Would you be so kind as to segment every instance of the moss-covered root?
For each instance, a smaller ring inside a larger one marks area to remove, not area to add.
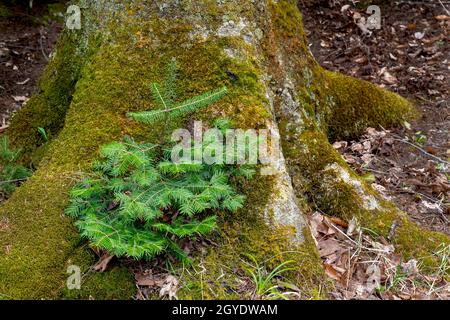
[[[356,217],[363,227],[367,228],[379,235],[386,237],[395,229],[392,239],[399,251],[406,258],[414,257],[424,259],[426,267],[431,268],[437,266],[438,261],[431,256],[437,251],[440,245],[450,245],[450,238],[443,234],[424,230],[409,220],[406,214],[377,194],[363,179],[353,172],[341,157],[332,147],[324,134],[318,131],[311,130],[303,132],[295,143],[290,143],[286,156],[288,161],[296,191],[302,194],[306,194],[316,208],[331,216],[337,216],[347,220]]]
[[[7,134],[16,148],[22,150],[22,161],[27,162],[33,160],[35,166],[37,166],[46,146],[46,142],[43,137],[39,134],[38,129],[40,127],[44,128],[47,134],[50,139],[56,136],[61,129],[64,123],[64,116],[70,104],[75,85],[79,76],[81,62],[81,58],[76,54],[75,35],[66,32],[61,36],[57,45],[56,54],[46,67],[43,74],[40,79],[38,87],[39,91],[27,103],[21,110],[13,116],[11,123],[7,131]],[[40,148],[39,156],[34,158],[33,153]]]
[[[9,201],[0,208],[0,219],[1,223],[0,236],[0,299],[53,299],[59,297],[61,292],[66,286],[66,281],[69,275],[65,273],[69,265],[78,265],[85,272],[94,261],[92,254],[85,250],[75,250],[79,245],[79,237],[70,220],[62,214],[66,201],[66,194],[72,179],[60,172],[47,168],[37,173],[15,193]],[[106,298],[128,299],[133,296],[134,290],[129,274],[116,270],[102,274],[91,274],[85,279],[82,287],[84,291],[74,290],[68,291],[69,297],[93,298],[97,299]],[[108,283],[107,279],[114,280],[114,283]]]
[[[395,94],[366,81],[361,80],[341,74],[328,71],[323,71],[325,79],[323,88],[326,90],[329,97],[329,110],[327,110],[326,125],[328,136],[332,139],[346,139],[354,137],[360,134],[369,126],[376,127],[380,125],[387,127],[398,124],[415,116],[416,112],[409,101]]]

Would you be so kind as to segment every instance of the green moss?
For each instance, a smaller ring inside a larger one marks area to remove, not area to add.
[[[321,129],[326,132],[330,140],[349,139],[355,138],[360,135],[369,127],[391,127],[402,123],[406,120],[414,119],[419,114],[409,101],[396,94],[368,82],[341,74],[328,71],[317,65],[313,65],[313,69],[303,68],[302,85],[298,93],[300,101],[310,116],[314,116]]]
[[[276,2],[271,0],[270,7],[272,15],[272,20],[276,26],[282,33],[284,36],[291,37],[304,38],[304,33],[302,25],[302,17],[297,7],[297,2],[292,0],[281,0]]]
[[[360,80],[337,73],[325,71],[327,79],[324,88],[329,96],[333,97],[333,102],[330,107],[330,111],[326,119],[326,125],[328,134],[331,139],[345,139],[352,138],[363,133],[367,127],[391,127],[404,121],[409,120],[417,116],[417,112],[412,106],[410,102],[396,94],[376,86],[368,82]]]
[[[111,262],[107,272],[102,273],[91,271],[92,266],[96,261],[93,253],[82,246],[75,251],[75,252],[68,261],[66,265],[78,265],[83,272],[82,277],[81,288],[69,290],[67,287],[63,287],[60,299],[110,300],[129,300],[134,298],[136,293],[136,289],[133,275],[125,268],[120,266],[116,266]]]
[[[397,247],[403,254],[405,259],[418,259],[421,263],[422,267],[425,272],[436,273],[439,269],[441,263],[440,258],[436,254],[438,250],[442,248],[442,245],[446,246],[450,245],[450,240],[448,236],[442,233],[434,232],[422,228],[407,219],[400,220],[400,225],[396,232],[395,242]],[[447,276],[450,276],[450,273],[447,269]]]
[[[349,139],[355,138],[363,133],[369,127],[391,127],[402,123],[406,120],[410,120],[417,117],[417,112],[409,101],[394,93],[390,92],[371,83],[326,70],[316,64],[311,64],[312,68],[304,67],[302,73],[301,85],[298,94],[301,102],[308,115],[315,118],[321,130],[327,133],[330,140]]]
[[[7,6],[6,6],[2,4],[0,4],[0,18],[7,18],[11,16],[11,13]]]
[[[135,298],[136,294],[135,280],[133,276],[127,268],[116,266],[106,272],[100,273],[88,273],[84,279],[80,290],[71,290],[65,289],[62,294],[62,299],[104,300],[131,300]]]

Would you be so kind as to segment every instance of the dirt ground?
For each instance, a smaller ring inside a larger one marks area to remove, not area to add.
[[[449,97],[450,45],[449,41],[450,17],[447,7],[439,1],[418,2],[406,1],[389,1],[381,7],[381,29],[368,30],[361,26],[362,18],[369,18],[364,6],[353,5],[359,1],[333,0],[323,6],[307,7],[300,1],[306,30],[312,52],[321,65],[330,70],[337,71],[372,82],[396,92],[410,99],[420,111],[420,117],[415,121],[396,128],[369,128],[364,136],[356,141],[335,141],[334,146],[348,163],[387,199],[393,201],[415,221],[424,227],[449,234],[450,208],[450,161],[450,104]],[[323,261],[326,274],[335,281],[336,291],[331,294],[336,299],[450,299],[450,287],[444,275],[448,272],[449,248],[445,247],[435,253],[442,261],[442,265],[431,274],[422,274],[420,258],[404,261],[395,252],[395,241],[371,234],[370,230],[355,232],[357,221],[346,222],[317,212],[309,220]]]
[[[10,9],[12,18],[0,18],[0,132],[5,129],[12,114],[22,106],[37,89],[37,83],[42,72],[54,47],[62,25],[58,17],[50,14],[47,6],[40,5],[37,3],[32,11],[21,6]]]

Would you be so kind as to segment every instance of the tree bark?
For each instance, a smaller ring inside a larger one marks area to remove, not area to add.
[[[356,216],[362,225],[386,236],[395,220],[400,225],[394,242],[405,257],[428,255],[442,243],[449,243],[448,236],[422,230],[408,220],[406,214],[384,200],[350,169],[330,145],[329,140],[358,136],[367,126],[394,125],[415,115],[409,101],[371,84],[322,69],[312,57],[302,28],[301,15],[293,0],[267,1],[139,1],[93,0],[81,2],[82,30],[65,30],[60,39],[57,49],[40,82],[40,91],[14,117],[8,133],[15,146],[24,150],[23,161],[33,163],[37,168],[31,179],[22,185],[0,209],[0,221],[5,221],[5,227],[0,230],[0,295],[6,298],[131,298],[134,289],[133,279],[123,268],[117,267],[102,274],[89,274],[84,280],[81,290],[65,290],[67,265],[79,265],[84,272],[92,265],[93,257],[63,211],[67,203],[69,189],[98,156],[99,146],[128,134],[141,139],[157,139],[160,127],[145,128],[126,118],[126,112],[153,108],[148,83],[162,81],[164,64],[175,57],[180,65],[179,95],[182,100],[226,84],[230,93],[213,107],[173,124],[173,128],[188,126],[193,119],[210,123],[219,116],[228,116],[238,128],[270,128],[279,134],[283,151],[274,176],[260,176],[238,187],[247,195],[246,207],[237,213],[220,216],[220,228],[207,252],[194,254],[194,266],[180,278],[185,285],[179,292],[179,298],[242,298],[228,289],[236,286],[236,270],[243,268],[244,253],[251,253],[261,262],[269,259],[268,268],[288,259],[296,260],[297,270],[289,274],[289,280],[301,288],[302,298],[323,297],[330,285],[324,276],[321,263],[306,221],[306,215],[316,210],[346,219]],[[48,143],[40,140],[36,127],[43,127],[51,134]]]

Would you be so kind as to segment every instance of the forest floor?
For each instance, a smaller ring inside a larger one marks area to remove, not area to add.
[[[449,224],[450,218],[450,134],[450,103],[449,99],[450,45],[449,41],[450,15],[438,2],[411,4],[391,2],[381,8],[382,28],[366,35],[358,25],[358,16],[367,17],[363,10],[349,7],[342,11],[342,5],[350,1],[334,1],[335,6],[307,8],[299,2],[312,52],[321,65],[328,69],[364,79],[394,91],[414,101],[422,114],[418,120],[396,128],[371,128],[357,141],[335,141],[334,146],[357,172],[367,178],[382,195],[393,201],[414,220],[425,228],[450,234]],[[450,249],[444,248],[436,253],[442,260],[442,266],[433,274],[422,274],[419,260],[401,261],[389,240],[358,229],[358,221],[342,221],[316,212],[309,220],[328,276],[335,280],[336,290],[331,296],[337,299],[450,299],[450,285],[444,280],[448,269]],[[18,7],[11,18],[0,20],[0,133],[5,129],[12,114],[22,106],[37,89],[37,83],[52,51],[61,28],[61,10],[37,6],[32,13]],[[171,283],[175,292],[179,281],[164,270],[162,261],[157,261],[151,265],[133,266],[139,291],[137,299],[143,299]],[[93,270],[104,270],[111,259],[104,255]],[[247,289],[252,290],[250,280]]]
[[[0,17],[0,133],[7,127],[9,119],[31,96],[37,89],[37,83],[53,49],[62,26],[61,19],[62,13],[55,8],[41,5],[40,7],[38,2],[31,11],[19,6],[8,10],[11,17]]]
[[[394,202],[415,221],[425,228],[449,234],[450,210],[450,102],[449,98],[450,90],[450,15],[447,8],[438,1],[411,3],[404,1],[390,1],[381,7],[381,29],[368,32],[359,26],[362,17],[369,18],[365,8],[352,6],[352,1],[329,1],[329,6],[317,7],[308,7],[299,2],[303,16],[304,24],[312,53],[323,67],[375,83],[408,98],[415,103],[421,114],[420,119],[397,128],[368,128],[367,133],[355,141],[337,141],[333,144],[350,166],[363,176],[386,198]],[[337,282],[337,291],[332,295],[339,299],[361,298],[376,299],[450,299],[450,285],[438,275],[448,269],[449,247],[437,253],[444,262],[431,278],[420,273],[420,261],[414,260],[401,262],[390,242],[368,232],[352,235],[352,222],[333,220],[316,213],[310,220],[318,243],[319,251],[324,261],[326,273]],[[381,274],[381,289],[372,290],[370,283],[376,273]]]

